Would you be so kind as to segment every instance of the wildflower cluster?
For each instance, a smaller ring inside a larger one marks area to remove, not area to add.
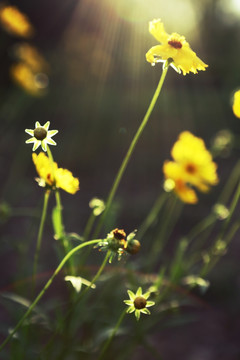
[[[133,255],[139,252],[141,246],[139,241],[135,239],[136,231],[136,230],[132,232],[127,236],[126,235],[125,230],[117,228],[113,230],[107,235],[106,239],[102,240],[98,245],[99,248],[100,246],[100,250],[106,251],[110,250],[111,254],[109,260],[110,264],[111,263],[113,259],[117,254],[118,256],[118,260],[120,260],[123,254],[127,252],[128,253]]]
[[[166,191],[174,190],[175,192],[182,201],[187,203],[194,204],[198,201],[197,195],[192,186],[194,186],[202,192],[207,192],[210,188],[210,186],[218,184],[218,177],[216,172],[217,166],[212,160],[212,156],[206,148],[203,140],[195,136],[186,130],[180,134],[178,139],[171,150],[171,154],[174,160],[175,161],[164,161],[163,170],[165,177],[165,182],[164,187]]]

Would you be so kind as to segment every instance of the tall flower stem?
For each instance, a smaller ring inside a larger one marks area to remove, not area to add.
[[[111,189],[107,198],[105,210],[101,216],[97,225],[94,235],[94,238],[99,233],[106,217],[108,213],[114,197],[124,173],[126,168],[135,148],[138,141],[144,129],[147,124],[154,107],[159,96],[169,67],[169,63],[163,68],[163,70],[159,82],[152,99],[145,115],[132,141],[125,157],[124,158],[116,176]]]
[[[99,357],[98,356],[98,360],[103,360],[104,358],[104,356],[108,348],[114,337],[122,322],[126,314],[127,309],[124,309],[124,310],[121,314],[116,325],[113,330],[111,335],[106,342],[103,347]]]
[[[28,317],[47,290],[52,283],[54,279],[58,274],[61,270],[67,261],[78,251],[82,248],[86,246],[90,246],[91,245],[96,244],[100,241],[102,241],[102,239],[95,239],[97,240],[93,240],[83,243],[82,243],[74,248],[65,256],[56,269],[41,291],[29,307],[25,314],[24,314],[15,327],[8,336],[2,343],[0,346],[0,352],[21,326],[26,318]]]
[[[44,197],[43,209],[42,212],[40,224],[38,233],[36,249],[34,257],[33,274],[33,289],[35,288],[36,282],[36,276],[38,261],[41,246],[43,231],[44,227],[46,218],[48,203],[50,192],[49,190],[46,190]]]

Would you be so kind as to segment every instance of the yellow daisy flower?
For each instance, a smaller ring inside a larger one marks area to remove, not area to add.
[[[232,108],[233,112],[236,117],[240,118],[240,90],[239,90],[234,93],[233,102]]]
[[[5,30],[11,34],[20,36],[25,38],[29,38],[33,36],[34,34],[34,29],[27,16],[20,12],[17,7],[13,6],[1,6],[0,9],[0,22],[2,26]]]
[[[38,180],[39,185],[44,187],[47,186],[53,187],[60,188],[64,190],[69,193],[74,194],[79,190],[79,182],[78,178],[73,177],[72,173],[68,169],[58,168],[56,161],[52,164],[50,159],[41,151],[38,155],[35,153],[32,154],[32,158],[35,165],[37,171],[40,177]]]
[[[180,134],[178,139],[174,145],[171,152],[174,161],[165,161],[163,168],[164,175],[167,180],[170,179],[174,184],[174,190],[182,201],[193,204],[198,201],[196,193],[190,186],[194,186],[203,192],[207,192],[210,188],[210,186],[218,184],[218,177],[216,172],[217,166],[212,160],[212,156],[206,148],[203,140],[186,131]]]
[[[185,39],[185,37],[180,35],[176,33],[169,34],[165,32],[164,26],[160,19],[155,19],[149,23],[149,31],[161,45],[157,45],[153,47],[147,52],[146,56],[146,60],[153,65],[159,62],[163,62],[164,64],[168,60],[172,60],[170,65],[179,73],[183,72],[183,76],[190,72],[197,73],[197,70],[204,70],[208,65],[203,62],[190,47],[189,43]]]
[[[35,124],[35,128],[34,130],[30,129],[25,129],[26,133],[32,136],[31,138],[25,141],[25,143],[33,143],[33,147],[32,151],[35,151],[41,145],[42,148],[46,153],[47,149],[47,144],[56,145],[56,142],[51,137],[58,133],[58,130],[53,130],[49,131],[50,121],[46,122],[42,127],[38,121]]]

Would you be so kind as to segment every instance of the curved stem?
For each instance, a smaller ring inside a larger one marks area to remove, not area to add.
[[[99,358],[98,356],[98,360],[100,360],[104,359],[104,355],[109,346],[115,335],[123,320],[126,314],[127,308],[121,313],[121,314],[117,323],[113,330],[111,335],[106,342],[101,352]]]
[[[110,191],[108,197],[106,204],[105,210],[101,216],[98,223],[93,237],[98,236],[95,234],[99,234],[104,221],[107,215],[118,187],[126,168],[134,150],[137,143],[147,123],[153,110],[157,100],[162,88],[169,66],[166,66],[163,70],[157,87],[154,94],[147,111],[132,141],[125,157],[124,158],[122,163],[115,178],[114,182]]]
[[[72,306],[68,311],[66,315],[63,320],[64,325],[65,323],[64,334],[69,325],[69,322],[74,311],[79,302],[84,294],[86,294],[92,286],[98,279],[102,272],[108,260],[111,253],[112,252],[108,251],[97,273],[94,277],[90,283],[85,289],[83,292],[81,292],[79,296],[75,301]],[[57,332],[51,337],[51,338],[45,346],[42,353],[41,352],[43,359],[45,355],[45,354],[49,348],[53,343],[54,339],[55,340],[57,333]],[[56,330],[58,331],[59,329]]]
[[[53,274],[45,285],[41,291],[32,303],[26,312],[23,316],[19,321],[15,327],[8,336],[3,342],[0,346],[0,352],[3,348],[9,341],[21,326],[26,318],[27,318],[44,294],[49,287],[52,283],[54,279],[58,274],[60,272],[64,265],[71,257],[73,255],[79,250],[84,247],[87,246],[95,244],[103,240],[101,239],[95,239],[97,240],[92,240],[81,244],[77,246],[73,249],[65,256],[56,269]]]
[[[49,190],[46,190],[44,197],[43,209],[38,233],[36,249],[34,257],[33,274],[33,289],[35,288],[36,280],[36,276],[38,261],[41,246],[43,231],[44,227],[46,218],[48,203],[50,192]]]

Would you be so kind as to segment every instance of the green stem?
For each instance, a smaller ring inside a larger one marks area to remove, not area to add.
[[[40,224],[38,233],[36,249],[34,258],[33,273],[33,289],[35,288],[36,280],[36,276],[38,261],[41,246],[43,231],[44,227],[46,218],[48,203],[50,192],[51,191],[47,190],[45,191],[43,207]]]
[[[126,314],[127,309],[124,309],[124,310],[121,314],[117,323],[113,330],[111,335],[106,342],[101,352],[99,358],[98,356],[98,360],[100,360],[104,359],[104,355],[109,346],[113,339],[123,320]]]
[[[154,94],[146,113],[132,141],[125,157],[124,158],[122,163],[115,178],[114,182],[108,196],[105,209],[100,218],[95,231],[94,236],[99,233],[112,203],[114,197],[124,173],[130,159],[137,143],[144,129],[147,124],[154,107],[159,96],[166,76],[168,70],[169,64],[163,70],[157,87]]]
[[[84,241],[87,241],[89,236],[95,220],[96,218],[96,217],[93,212],[92,212],[88,219],[87,223],[84,230],[83,235]]]
[[[164,192],[163,194],[162,192],[155,202],[151,210],[141,226],[138,232],[138,240],[140,240],[144,235],[148,229],[155,221],[161,209],[167,198],[167,193]]]
[[[65,323],[64,329],[64,333],[66,333],[66,331],[68,328],[69,327],[71,318],[75,309],[77,305],[80,301],[81,300],[83,295],[87,293],[95,282],[97,281],[101,274],[108,260],[111,253],[112,252],[108,251],[97,273],[94,277],[89,285],[85,288],[83,292],[80,293],[80,294],[71,307],[63,320],[64,325]],[[56,332],[45,346],[45,347],[43,351],[43,357],[46,352],[53,343],[54,340],[57,334],[57,332]]]
[[[98,279],[106,265],[107,262],[111,254],[111,251],[109,250],[106,255],[97,273],[94,277],[89,285],[85,288],[83,292],[81,292],[79,298],[78,297],[77,302],[79,302],[79,301],[83,296],[84,295],[87,293],[92,286]]]
[[[61,270],[65,264],[71,257],[73,255],[83,247],[95,244],[103,240],[101,239],[95,239],[97,240],[92,240],[81,244],[72,249],[63,259],[58,266],[51,277],[50,278],[41,291],[32,303],[26,312],[8,336],[3,342],[0,346],[0,352],[3,348],[9,341],[21,326],[26,318],[28,317],[44,294],[49,287],[52,283],[54,279],[58,274]]]

